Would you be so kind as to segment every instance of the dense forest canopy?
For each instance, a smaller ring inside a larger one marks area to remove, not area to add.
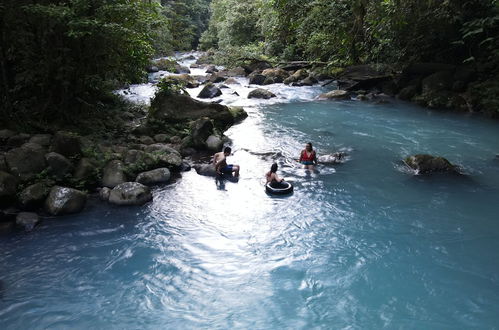
[[[109,98],[109,92],[121,84],[142,81],[145,76],[145,69],[151,57],[170,54],[175,50],[189,50],[197,46],[197,42],[209,19],[209,0],[172,0],[168,1],[124,0],[43,0],[34,2],[29,0],[4,0],[0,5],[0,90],[1,115],[3,119],[62,116],[73,117],[79,112],[94,108]]]
[[[112,90],[126,83],[139,82],[145,78],[145,68],[152,57],[171,54],[174,50],[213,49],[217,51],[219,64],[231,64],[239,57],[261,57],[274,60],[307,60],[328,62],[330,67],[364,63],[378,63],[399,64],[415,62],[441,62],[473,66],[480,75],[483,85],[476,88],[477,92],[489,97],[489,107],[495,107],[497,101],[491,100],[490,95],[499,92],[499,84],[492,77],[496,77],[499,70],[499,0],[315,0],[311,1],[291,0],[55,0],[3,0],[0,4],[0,91],[1,113],[3,118],[42,117],[49,118],[55,115],[68,117],[106,103]]]

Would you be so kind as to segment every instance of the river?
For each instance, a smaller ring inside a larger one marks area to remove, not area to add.
[[[383,105],[353,101],[315,101],[324,88],[268,86],[279,97],[268,101],[247,100],[246,78],[238,78],[242,85],[231,86],[241,97],[224,92],[223,103],[245,106],[250,117],[225,133],[232,141],[233,155],[229,160],[242,166],[240,182],[219,184],[212,178],[199,176],[193,171],[185,173],[180,181],[154,189],[154,202],[139,208],[117,208],[93,200],[82,214],[44,221],[33,233],[0,237],[0,322],[3,329],[111,329],[234,329],[378,329],[382,328],[427,329],[489,329],[499,327],[499,215],[499,132],[497,123],[483,118],[431,111],[393,100]],[[403,167],[400,159],[415,153],[442,155],[463,168],[464,176],[418,176]],[[313,142],[319,156],[341,150],[348,153],[347,162],[334,166],[321,165],[316,173],[303,171],[294,160],[307,141]],[[279,173],[295,185],[295,193],[287,197],[270,197],[264,191],[263,176],[275,160],[280,166]],[[129,97],[144,102],[151,95],[152,85],[131,86]],[[200,89],[189,91],[195,96]]]

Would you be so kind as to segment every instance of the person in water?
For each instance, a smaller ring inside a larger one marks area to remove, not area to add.
[[[304,168],[313,170],[314,168],[317,164],[317,158],[315,150],[313,149],[312,142],[311,144],[310,142],[306,144],[305,149],[301,151],[299,162],[304,165]]]
[[[269,172],[266,173],[266,184],[270,183],[272,185],[271,186],[275,185],[279,185],[285,180],[277,175],[278,165],[275,163],[273,163]]]
[[[236,178],[237,177],[239,176],[240,166],[238,165],[231,164],[227,164],[227,158],[231,153],[232,151],[230,147],[225,147],[223,151],[223,152],[216,153],[213,158],[213,164],[217,173],[221,175],[223,174],[227,174],[232,175],[233,172]]]

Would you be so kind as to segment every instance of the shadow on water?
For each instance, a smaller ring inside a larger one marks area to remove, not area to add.
[[[4,297],[5,293],[5,284],[1,279],[0,282],[0,299],[1,301]]]
[[[215,179],[215,182],[218,190],[226,190],[226,182],[237,183],[239,182],[239,177],[236,177],[232,175],[223,174],[221,175],[217,175]]]

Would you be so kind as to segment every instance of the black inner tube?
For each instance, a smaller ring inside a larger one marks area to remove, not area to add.
[[[267,183],[266,186],[266,191],[270,194],[278,195],[282,195],[289,194],[293,192],[293,187],[290,183],[283,181],[281,182],[275,182]]]

